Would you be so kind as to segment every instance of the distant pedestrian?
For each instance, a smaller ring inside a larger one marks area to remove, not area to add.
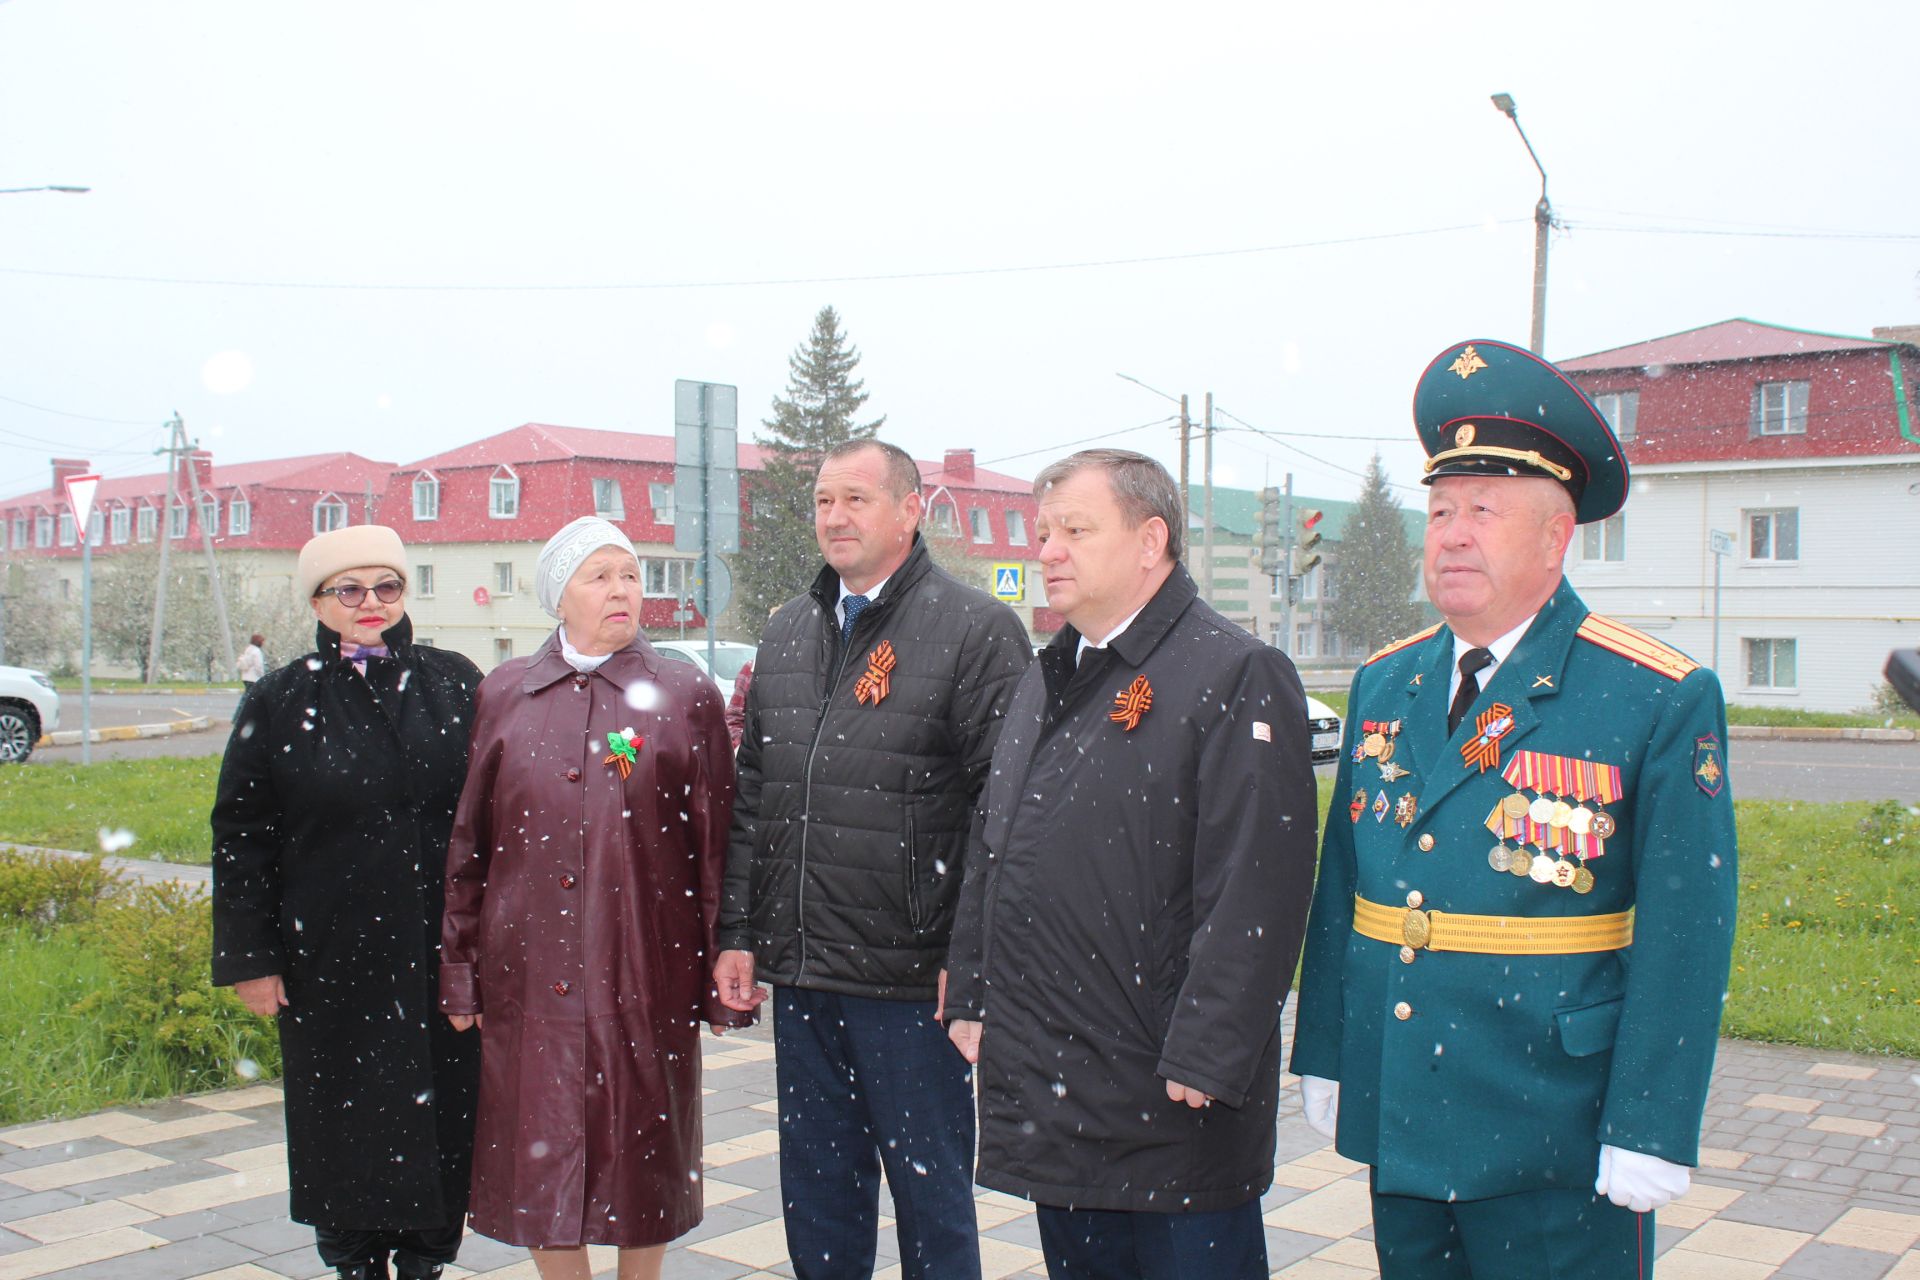
[[[1260,1198],[1273,1181],[1280,1060],[1279,1014],[1305,930],[1317,814],[1304,693],[1290,660],[1210,609],[1181,563],[1181,501],[1164,467],[1136,452],[1086,450],[1050,466],[1037,478],[1039,553],[1049,602],[1068,622],[1020,682],[1006,715],[953,936],[947,997],[951,1038],[980,1067],[979,1183],[1036,1201],[1040,1243],[1053,1280],[1263,1280],[1269,1274]]]
[[[316,614],[317,651],[261,678],[242,702],[221,770],[213,813],[213,982],[230,986],[253,1013],[276,1017],[283,1056],[292,1219],[313,1226],[322,1262],[353,1280],[385,1280],[389,1260],[402,1280],[436,1278],[457,1253],[466,1209],[480,1036],[457,1032],[435,1013],[443,867],[466,764],[477,668],[457,652],[414,645],[405,608],[407,553],[394,530],[363,524],[312,538],[299,555],[294,591]]]
[[[256,633],[250,636],[248,645],[242,650],[236,661],[236,667],[242,683],[241,701],[245,698],[265,673],[265,660],[262,646],[266,640],[263,635]]]

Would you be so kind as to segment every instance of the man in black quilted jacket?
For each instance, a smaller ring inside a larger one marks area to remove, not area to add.
[[[838,446],[825,456],[815,486],[815,528],[825,565],[810,590],[776,611],[757,654],[737,763],[738,788],[715,968],[722,1001],[749,1010],[766,998],[756,979],[773,985],[782,1185],[789,1254],[799,1280],[866,1279],[874,1270],[881,1169],[892,1196],[905,1278],[978,1280],[980,1268],[970,1172],[975,1130],[969,1067],[940,1026],[946,954],[971,832],[1007,701],[1032,658],[1028,637],[1010,608],[935,567],[917,531],[923,508],[918,469],[904,450],[874,440]]]

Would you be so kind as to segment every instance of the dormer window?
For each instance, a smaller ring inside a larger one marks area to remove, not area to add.
[[[498,519],[516,518],[519,512],[520,494],[520,482],[516,473],[503,463],[494,472],[489,485],[489,516]]]
[[[316,502],[313,509],[313,531],[315,535],[346,527],[348,514],[346,504],[334,494],[328,492]]]
[[[422,472],[415,478],[412,487],[413,518],[417,521],[434,521],[438,519],[440,495],[440,482],[431,472]]]

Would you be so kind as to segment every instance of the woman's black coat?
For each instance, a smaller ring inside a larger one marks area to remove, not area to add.
[[[473,698],[481,673],[460,654],[413,645],[405,617],[384,633],[393,656],[369,658],[365,677],[339,655],[339,636],[320,626],[319,651],[267,674],[243,699],[225,755],[214,810],[214,983],[220,985],[282,974],[290,1005],[280,1013],[293,1219],[318,1226],[359,1229],[437,1228],[461,1220],[467,1200],[479,1048],[478,1032],[455,1033],[438,1011],[437,972],[446,847],[465,774]]]

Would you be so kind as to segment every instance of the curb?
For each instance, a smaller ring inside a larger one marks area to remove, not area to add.
[[[143,883],[175,882],[191,886],[211,887],[212,866],[187,863],[173,863],[113,856],[105,856],[102,860],[106,867]],[[0,852],[46,855],[81,861],[97,856],[77,851],[0,841]]]
[[[90,741],[97,743],[163,737],[206,730],[212,726],[212,715],[202,715],[165,723],[107,727],[91,731]],[[35,746],[67,746],[80,744],[83,736],[82,730],[67,730],[44,735]]]
[[[1728,738],[1812,741],[1913,742],[1920,739],[1920,733],[1910,729],[1884,728],[1769,726],[1732,725],[1728,727]]]

